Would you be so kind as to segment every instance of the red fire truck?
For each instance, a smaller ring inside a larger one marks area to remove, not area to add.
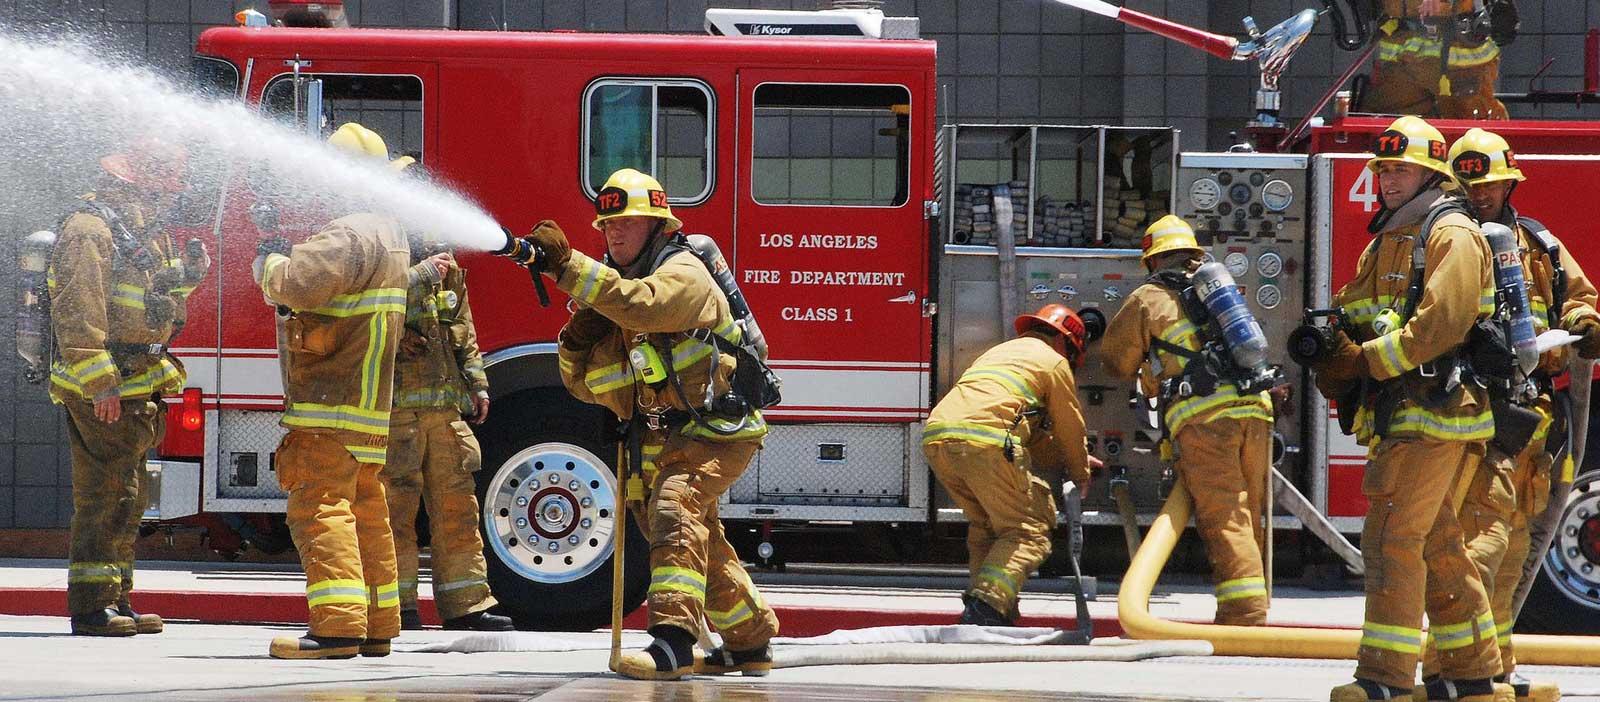
[[[1054,300],[1109,318],[1142,276],[1126,232],[1164,210],[1188,217],[1242,286],[1270,334],[1279,339],[1351,273],[1376,197],[1359,155],[1387,120],[1353,117],[1313,130],[1308,154],[1184,153],[1176,130],[1089,125],[936,125],[935,45],[931,41],[884,39],[905,30],[872,13],[749,13],[707,22],[725,36],[232,27],[208,30],[197,40],[195,80],[283,119],[320,125],[360,120],[517,232],[546,217],[560,221],[582,250],[600,252],[589,200],[612,169],[631,165],[661,177],[686,230],[712,236],[728,256],[768,339],[785,390],[764,449],[721,506],[722,517],[769,529],[772,524],[897,524],[917,529],[959,520],[959,511],[942,509],[919,447],[921,420],[976,353],[1006,335],[1009,315]],[[615,452],[602,411],[570,399],[557,378],[554,337],[567,312],[537,307],[524,271],[484,255],[466,254],[475,315],[491,382],[495,411],[478,432],[486,458],[478,480],[492,587],[522,626],[595,627],[607,619]],[[255,246],[248,182],[239,184],[210,232],[220,265],[191,298],[189,323],[175,346],[191,373],[155,462],[162,486],[149,518],[205,525],[215,544],[281,544],[282,495],[271,467],[282,401],[271,317],[249,277]],[[1308,498],[1273,517],[1279,530],[1330,524],[1332,533],[1360,531],[1359,451],[1343,443],[1326,405],[1278,350],[1296,386],[1295,407],[1279,420],[1282,485]],[[1573,156],[1600,146],[1600,130],[1579,123],[1502,124],[1530,176],[1516,202],[1568,240],[1581,262],[1598,262],[1573,201],[1600,168],[1600,158]],[[1158,437],[1129,402],[1131,392],[1090,361],[1080,376],[1094,452],[1125,473],[1141,519],[1154,513],[1167,487],[1153,447]],[[1545,569],[1544,606],[1566,608],[1560,619],[1593,629],[1600,621],[1600,506],[1584,473]],[[1108,480],[1098,480],[1084,495],[1088,523],[1120,524]],[[644,547],[631,533],[629,606],[642,599]],[[1452,138],[1470,125],[1443,123]]]

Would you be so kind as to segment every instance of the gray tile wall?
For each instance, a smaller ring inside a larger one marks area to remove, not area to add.
[[[924,35],[939,42],[940,121],[1036,121],[1074,123],[1170,124],[1182,128],[1185,148],[1223,148],[1252,111],[1254,80],[1248,66],[1215,60],[1187,48],[1047,0],[887,0],[887,14],[920,16]],[[818,0],[441,0],[345,0],[353,24],[378,26],[700,32],[706,6],[817,9]],[[13,348],[13,320],[8,306],[0,317],[0,493],[0,528],[63,527],[70,515],[70,472],[63,425],[41,389],[22,382]],[[261,0],[0,0],[0,29],[51,27],[96,33],[110,49],[176,71],[185,67],[196,36],[207,26],[229,22],[236,9],[266,4]],[[1551,90],[1581,88],[1583,31],[1600,23],[1600,3],[1547,0],[1523,4],[1523,36],[1505,52],[1502,86],[1506,90],[1524,90],[1547,56],[1556,56],[1541,85]],[[1128,0],[1127,6],[1222,33],[1241,36],[1240,17],[1254,13],[1266,28],[1309,0]],[[1334,47],[1325,21],[1297,58],[1285,83],[1285,115],[1302,114],[1353,56]],[[0,301],[14,300],[14,236],[0,236]],[[1517,110],[1518,115],[1569,118],[1584,114],[1569,105]],[[0,213],[0,230],[15,234],[20,225]]]

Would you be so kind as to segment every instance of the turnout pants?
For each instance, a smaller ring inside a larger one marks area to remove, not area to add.
[[[1508,112],[1504,104],[1494,97],[1500,58],[1479,65],[1449,70],[1452,96],[1439,96],[1440,68],[1438,56],[1418,60],[1374,61],[1370,85],[1359,109],[1366,112],[1460,119],[1508,119]]]
[[[1056,518],[1056,507],[1050,485],[1028,471],[1025,459],[1016,463],[1006,459],[1001,448],[958,441],[942,441],[923,445],[930,468],[968,520],[969,587],[966,593],[981,600],[1011,619],[1017,616],[1019,594],[1029,574],[1042,564],[1051,552],[1051,536]]]
[[[718,500],[744,472],[760,443],[753,441],[718,443],[674,435],[663,444],[646,445],[643,467],[649,489],[641,513],[634,512],[650,545],[651,580],[647,599],[650,627],[673,626],[692,633],[699,631],[702,615],[720,633],[727,649],[743,651],[763,647],[780,630],[776,614],[764,603],[723,531],[717,512]]]
[[[1516,468],[1516,459],[1506,455],[1491,443],[1463,495],[1456,495],[1457,490],[1452,489],[1450,499],[1461,502],[1457,515],[1468,557],[1472,562],[1489,598],[1494,616],[1497,640],[1502,637],[1509,643],[1511,629],[1508,614],[1495,609],[1494,604],[1500,590],[1496,575],[1509,566],[1514,571],[1505,600],[1507,609],[1520,576],[1522,561],[1520,555],[1513,566],[1510,561],[1510,543],[1513,538],[1513,517],[1517,510],[1513,478]],[[1440,674],[1436,639],[1430,635],[1425,641],[1423,664],[1423,677]],[[1527,552],[1526,517],[1521,520],[1522,555]]]
[[[382,462],[359,462],[352,453],[371,446],[373,437],[358,433],[291,430],[279,445],[276,462],[280,485],[288,494],[286,519],[306,574],[310,634],[326,637],[392,639],[400,633],[399,598],[394,547],[383,486],[378,477]]]
[[[123,400],[121,419],[109,425],[96,419],[91,401],[74,399],[65,402],[72,464],[72,490],[74,510],[70,522],[68,585],[68,615],[85,615],[126,602],[133,587],[134,545],[147,500],[148,478],[145,469],[146,455],[164,433],[164,408],[158,400]]]
[[[1217,605],[1214,623],[1238,625],[1264,625],[1269,607],[1262,554],[1265,536],[1261,517],[1265,498],[1265,480],[1270,469],[1271,425],[1259,419],[1218,418],[1204,422],[1193,422],[1183,427],[1176,438],[1178,476],[1192,496],[1197,527],[1212,565]]]
[[[1387,439],[1371,449],[1362,487],[1369,504],[1362,535],[1366,598],[1365,615],[1355,677],[1398,687],[1412,687],[1422,646],[1422,619],[1426,610],[1432,642],[1438,651],[1441,674],[1447,679],[1484,679],[1499,674],[1500,662],[1495,640],[1495,621],[1477,568],[1468,556],[1452,499],[1461,475],[1476,473],[1484,449],[1482,443],[1420,439]]]
[[[431,534],[432,583],[436,607],[441,618],[452,619],[488,609],[497,604],[488,587],[473,473],[481,468],[481,451],[473,432],[455,409],[393,410],[386,464],[380,475],[385,491],[398,568],[401,609],[418,609],[418,542],[416,527],[419,504],[425,496]]]

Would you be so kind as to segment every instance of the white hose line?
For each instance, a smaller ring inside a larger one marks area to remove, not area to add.
[[[1128,662],[1167,656],[1210,656],[1213,649],[1208,641],[1144,641],[1122,645],[1054,645],[1032,646],[978,644],[858,644],[846,646],[775,646],[773,656],[775,668],[841,665],[930,664],[1093,661]]]

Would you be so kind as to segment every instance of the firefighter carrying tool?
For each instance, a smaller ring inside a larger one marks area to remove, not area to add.
[[[1369,501],[1362,542],[1365,570],[1366,608],[1354,682],[1332,689],[1332,702],[1410,697],[1423,641],[1422,620],[1426,609],[1431,638],[1439,653],[1441,675],[1426,685],[1426,698],[1486,702],[1511,698],[1511,687],[1490,682],[1500,671],[1494,620],[1482,581],[1463,544],[1456,508],[1477,472],[1486,441],[1496,433],[1485,391],[1463,373],[1478,345],[1468,342],[1475,324],[1493,313],[1494,294],[1487,243],[1457,197],[1443,136],[1424,120],[1411,116],[1398,119],[1378,137],[1368,168],[1375,173],[1383,206],[1368,226],[1375,238],[1360,258],[1354,278],[1334,296],[1356,331],[1353,339],[1341,331],[1330,354],[1314,363],[1319,389],[1338,401],[1341,413],[1354,410],[1353,432],[1369,452],[1362,489]]]
[[[1060,456],[1060,466],[1080,489],[1089,482],[1091,465],[1073,369],[1082,362],[1088,337],[1083,321],[1065,305],[1051,304],[1014,320],[1017,337],[980,354],[930,414],[922,436],[923,449],[932,472],[968,519],[967,543],[970,578],[960,623],[990,626],[1013,626],[1018,616],[1019,593],[1030,574],[1049,556],[1057,511],[1050,484],[1031,471],[1034,439],[1049,434],[1054,440],[1041,453]]]
[[[1235,321],[1235,309],[1227,309],[1228,320],[1212,312],[1203,298],[1233,290],[1233,285],[1202,285],[1197,273],[1204,253],[1188,223],[1169,214],[1146,229],[1141,260],[1151,275],[1147,282],[1133,291],[1107,327],[1102,353],[1107,370],[1117,377],[1153,379],[1160,387],[1145,387],[1145,395],[1161,397],[1164,436],[1160,444],[1164,460],[1173,462],[1179,477],[1194,497],[1197,526],[1212,563],[1217,605],[1216,624],[1264,625],[1269,605],[1262,554],[1265,539],[1261,517],[1270,462],[1272,406],[1265,390],[1273,378],[1256,355],[1266,344],[1254,319]],[[1204,268],[1208,276],[1217,274],[1213,268]]]
[[[417,265],[441,252],[449,262],[442,279],[432,277],[432,266],[416,266],[408,283],[405,324],[396,358],[394,399],[386,464],[379,476],[383,483],[394,537],[399,579],[402,629],[421,629],[418,607],[418,543],[415,525],[420,502],[426,501],[431,535],[432,574],[435,603],[445,628],[485,631],[509,631],[514,628],[510,619],[487,612],[498,603],[489,591],[473,474],[482,467],[478,441],[463,417],[481,425],[489,411],[488,383],[467,296],[465,273],[441,247],[426,242],[411,255]],[[393,166],[417,177],[425,177],[410,157],[400,157]]]
[[[384,464],[389,431],[395,354],[404,318],[410,247],[401,225],[390,217],[362,212],[336,219],[302,243],[292,247],[264,239],[252,270],[267,301],[278,306],[277,332],[286,406],[281,423],[288,431],[275,453],[280,487],[288,493],[286,519],[306,573],[310,631],[302,638],[277,637],[270,644],[271,657],[301,659],[388,655],[389,641],[400,632],[399,596],[393,540],[383,488],[377,476]],[[332,134],[329,143],[367,158],[387,160],[387,147],[377,133],[348,122]]]
[[[1487,444],[1484,467],[1471,485],[1459,515],[1469,555],[1477,566],[1490,598],[1500,651],[1501,671],[1495,680],[1513,685],[1518,700],[1552,701],[1560,697],[1559,689],[1551,683],[1533,683],[1515,675],[1515,661],[1511,642],[1515,619],[1512,605],[1530,549],[1530,520],[1543,512],[1550,497],[1554,449],[1566,433],[1563,416],[1555,411],[1553,379],[1567,367],[1569,350],[1559,346],[1543,353],[1530,373],[1517,374],[1513,383],[1492,383],[1489,389],[1492,404],[1508,403],[1537,414],[1534,431],[1508,441],[1503,430]],[[1496,248],[1496,272],[1503,263],[1521,271],[1520,279],[1495,282],[1509,299],[1521,291],[1525,280],[1530,333],[1560,328],[1581,336],[1579,351],[1592,356],[1600,344],[1600,315],[1595,311],[1596,290],[1561,243],[1537,221],[1520,215],[1509,203],[1517,184],[1526,179],[1509,144],[1496,133],[1472,128],[1450,148],[1449,163],[1458,180],[1464,185],[1474,213],[1488,230],[1490,222],[1513,228],[1516,239]],[[1431,646],[1424,664],[1424,680],[1438,669]],[[1498,311],[1519,308],[1521,300],[1507,299],[1499,302]],[[1551,431],[1558,432],[1557,441],[1548,441]],[[1505,262],[1498,254],[1507,248]]]
[[[66,409],[72,458],[73,515],[71,520],[68,578],[68,606],[73,634],[107,636],[160,633],[164,625],[159,615],[134,613],[129,598],[133,585],[134,544],[147,500],[146,452],[158,443],[164,432],[165,409],[159,396],[183,388],[185,373],[167,349],[182,321],[187,295],[204,276],[210,264],[201,241],[190,241],[188,254],[180,255],[160,220],[183,187],[188,154],[181,146],[152,137],[143,137],[122,152],[101,158],[104,180],[62,222],[47,273],[48,309],[55,357],[50,366],[50,397]]]
[[[1507,109],[1494,95],[1500,60],[1500,48],[1516,38],[1516,9],[1513,0],[1492,0],[1476,3],[1471,0],[1380,0],[1377,53],[1367,94],[1362,98],[1360,110],[1388,114],[1421,114],[1435,117],[1469,119],[1508,119]]]
[[[743,331],[712,274],[677,233],[681,225],[669,207],[666,193],[655,179],[631,168],[614,172],[596,197],[594,226],[604,234],[608,254],[601,262],[572,249],[558,225],[542,221],[527,238],[541,253],[531,260],[580,306],[560,334],[559,362],[563,382],[575,398],[604,406],[627,423],[628,463],[643,474],[627,478],[627,497],[650,544],[649,631],[656,638],[645,650],[620,656],[615,672],[638,679],[678,679],[693,672],[763,675],[772,667],[769,640],[779,631],[776,615],[762,600],[726,538],[717,513],[717,501],[745,470],[768,430],[759,410],[765,404],[744,381],[747,359],[731,349],[742,348]],[[725,644],[696,661],[694,646],[703,618],[719,629]]]

